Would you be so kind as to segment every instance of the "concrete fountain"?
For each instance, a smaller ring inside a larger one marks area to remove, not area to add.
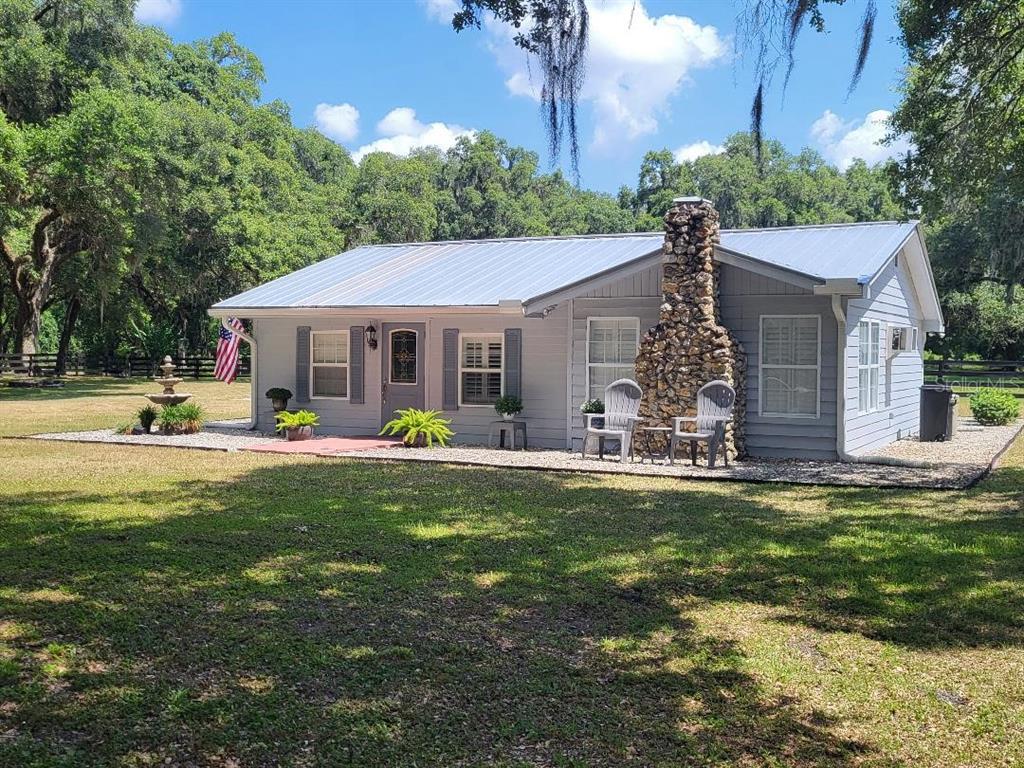
[[[184,402],[191,397],[192,393],[176,393],[174,387],[184,380],[173,375],[176,367],[173,363],[172,359],[169,355],[164,357],[160,368],[164,376],[154,379],[156,383],[163,386],[163,392],[145,395],[151,402],[157,405],[171,405]]]

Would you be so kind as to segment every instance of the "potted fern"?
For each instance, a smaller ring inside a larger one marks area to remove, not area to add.
[[[421,410],[412,408],[395,411],[396,417],[383,426],[379,434],[402,435],[403,444],[407,447],[433,447],[434,443],[444,447],[455,433],[449,428],[450,420],[439,417],[441,412],[434,410]]]
[[[522,412],[523,408],[522,400],[518,396],[510,395],[504,395],[497,399],[494,407],[496,412],[501,415],[505,421],[512,421],[516,415]]]
[[[581,405],[579,409],[582,414],[604,414],[605,410],[605,403],[599,398],[593,398],[585,400]],[[593,418],[590,423],[596,428],[603,428],[604,424],[603,418]]]
[[[277,424],[275,429],[279,432],[284,432],[287,441],[299,441],[312,439],[313,433],[313,428],[318,426],[318,416],[313,412],[306,410],[300,410],[296,412],[280,411],[275,416]]]

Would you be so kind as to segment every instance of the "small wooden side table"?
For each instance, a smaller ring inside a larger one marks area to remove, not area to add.
[[[506,433],[509,437],[509,450],[516,450],[516,433],[521,434],[522,440],[522,449],[526,450],[528,446],[527,437],[527,422],[520,420],[498,420],[490,423],[488,446],[494,448],[494,435],[496,430],[498,434],[498,448],[506,448]]]
[[[640,462],[643,463],[645,456],[651,459],[652,463],[656,460],[666,461],[669,457],[671,435],[673,431],[672,427],[648,426],[640,426],[639,431],[643,439],[643,443],[640,455]],[[665,446],[663,450],[657,452],[652,446],[652,437],[661,434],[664,438]]]

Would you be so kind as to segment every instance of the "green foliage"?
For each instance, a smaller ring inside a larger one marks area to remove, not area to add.
[[[156,407],[150,404],[143,407],[137,412],[137,418],[144,431],[149,432],[152,426],[156,421],[159,415],[159,412]]]
[[[1007,305],[1005,288],[989,283],[983,283],[966,290],[955,290],[947,292],[941,299],[948,332],[944,338],[929,341],[929,347],[950,357],[961,358],[974,354],[984,359],[1000,359],[1015,360],[1024,358],[1024,297],[1017,297]]]
[[[583,401],[580,406],[580,412],[583,414],[603,414],[605,411],[605,403],[599,398],[594,398]]]
[[[994,388],[982,388],[971,396],[970,404],[972,413],[979,423],[986,425],[1003,425],[1011,423],[1019,416],[1021,405],[1016,396],[1009,392]]]
[[[167,432],[184,432],[189,433],[199,431],[205,418],[205,412],[197,403],[186,402],[163,406],[159,418],[161,428]]]
[[[523,406],[522,400],[517,396],[511,395],[503,395],[496,400],[494,407],[497,413],[503,415],[515,415],[523,411]]]
[[[440,418],[440,412],[435,410],[421,410],[413,408],[395,411],[399,415],[390,421],[380,430],[379,434],[386,434],[395,435],[402,433],[404,442],[409,445],[424,444],[428,447],[432,447],[435,441],[442,447],[456,434],[448,427],[452,420]]]
[[[277,423],[276,430],[280,432],[295,428],[304,427],[313,427],[318,426],[318,415],[313,412],[306,410],[301,410],[294,412],[283,411],[276,413],[275,418]]]
[[[274,400],[288,400],[293,397],[293,393],[288,389],[280,387],[272,387],[266,391],[265,396],[266,398]]]
[[[806,224],[898,219],[903,214],[891,190],[891,180],[883,166],[868,167],[863,161],[854,162],[844,173],[828,163],[817,153],[808,149],[792,155],[778,141],[764,141],[761,162],[757,158],[754,140],[748,133],[736,133],[726,139],[723,152],[704,156],[692,161],[677,162],[669,150],[648,152],[643,159],[635,194],[620,194],[620,201],[631,202],[637,215],[644,218],[643,229],[660,229],[660,219],[676,196],[699,195],[712,201],[720,213],[722,228],[768,227]]]

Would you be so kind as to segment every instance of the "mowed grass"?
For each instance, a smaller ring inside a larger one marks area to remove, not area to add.
[[[1024,445],[1018,443],[995,475],[968,492],[920,492],[706,483],[45,442],[12,438],[0,444],[0,765],[23,766],[327,766],[1011,766],[1024,764]]]
[[[162,388],[151,380],[85,376],[67,378],[62,389],[17,389],[5,387],[5,382],[0,382],[0,436],[26,435],[51,432],[111,428],[134,422],[137,411],[149,403],[143,394],[160,392]],[[186,380],[176,387],[178,392],[192,392],[194,401],[202,406],[210,419],[247,417],[250,412],[250,384],[246,381],[236,381],[229,385],[215,380]]]

